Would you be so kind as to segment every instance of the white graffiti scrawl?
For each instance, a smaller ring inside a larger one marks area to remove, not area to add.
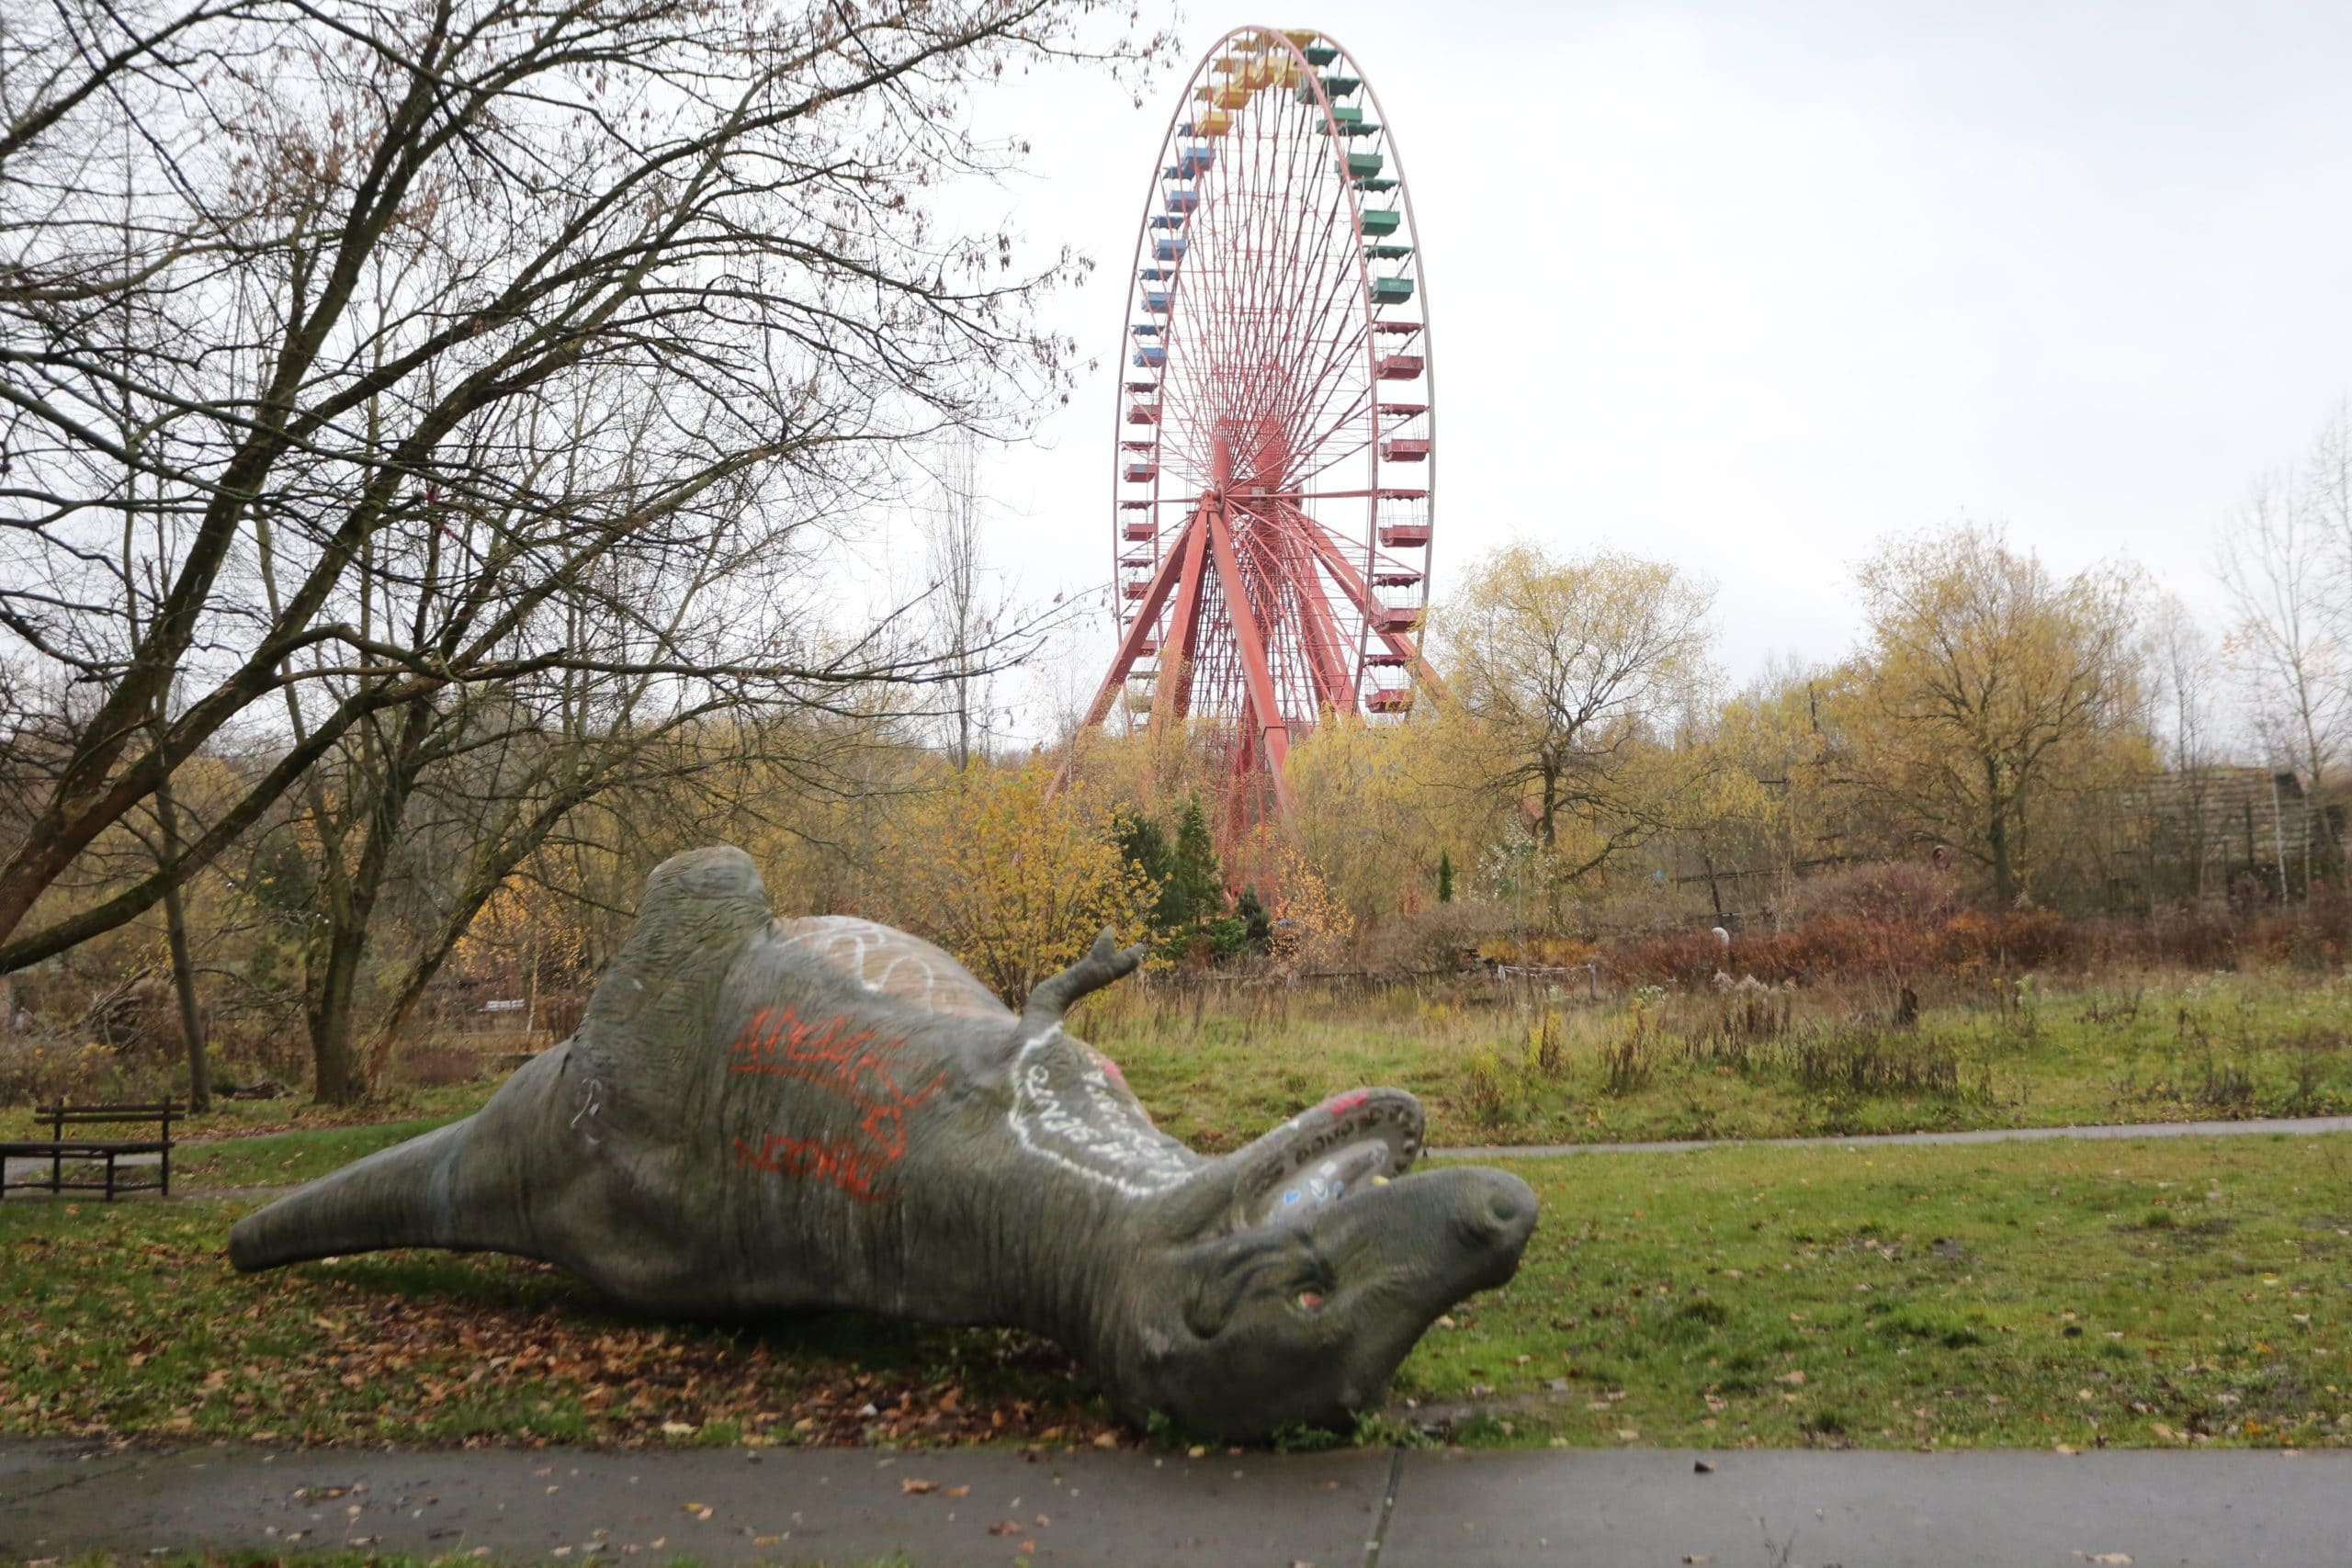
[[[1117,1069],[1096,1052],[1069,1041],[1057,1023],[1023,1041],[1012,1066],[1014,1099],[1009,1121],[1018,1142],[1029,1153],[1133,1198],[1146,1197],[1178,1186],[1203,1160],[1180,1142],[1155,1128],[1138,1103],[1114,1077]]]

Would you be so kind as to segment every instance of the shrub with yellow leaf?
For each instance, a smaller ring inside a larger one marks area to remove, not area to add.
[[[950,775],[939,787],[913,796],[888,829],[877,877],[887,891],[885,917],[945,947],[1012,1006],[1019,1007],[1035,984],[1077,959],[1103,927],[1130,941],[1141,934],[1145,911],[1156,889],[1120,852],[1108,807],[1077,791],[1053,792],[1047,765],[1035,760],[1014,771],[978,761]]]

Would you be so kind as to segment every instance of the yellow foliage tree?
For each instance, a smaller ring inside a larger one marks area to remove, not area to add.
[[[1408,724],[1378,724],[1350,716],[1333,716],[1294,743],[1286,773],[1295,808],[1290,829],[1305,863],[1355,922],[1372,923],[1434,899],[1441,854],[1449,852],[1462,864],[1495,833],[1494,796],[1461,769],[1462,753],[1444,725],[1419,715]]]
[[[1675,745],[1679,728],[1712,680],[1706,617],[1712,594],[1668,565],[1608,551],[1561,559],[1523,543],[1498,550],[1476,567],[1438,623],[1439,660],[1450,690],[1448,744],[1466,773],[1522,813],[1533,839],[1533,860],[1553,885],[1578,880],[1669,826],[1689,803],[1693,755]]]
[[[1294,844],[1277,840],[1269,847],[1262,860],[1272,872],[1273,897],[1268,911],[1274,921],[1273,952],[1278,960],[1302,967],[1312,967],[1338,963],[1354,932],[1356,922],[1344,904],[1337,897],[1315,863]]]
[[[2121,570],[2093,569],[2062,581],[2032,555],[2013,552],[1997,531],[1965,525],[1888,544],[1858,572],[1867,615],[1867,645],[1832,709],[1851,786],[1889,813],[1907,838],[1944,842],[1980,866],[1996,900],[2007,904],[2031,891],[2036,829],[2070,800],[2115,784],[2153,762],[2153,745],[2145,730],[2134,626],[2142,599],[2137,579]]]
[[[878,873],[897,922],[942,944],[1010,1004],[1018,1008],[1036,983],[1075,961],[1106,925],[1129,941],[1139,934],[1153,889],[1141,873],[1123,857],[1114,840],[1109,812],[1092,797],[1074,791],[1052,792],[1050,767],[1035,759],[1015,771],[977,761],[953,774],[940,787],[912,797],[887,832]]]

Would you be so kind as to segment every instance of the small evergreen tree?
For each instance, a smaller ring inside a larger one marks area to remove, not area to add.
[[[1157,822],[1136,809],[1121,807],[1114,821],[1114,834],[1122,856],[1147,878],[1154,893],[1148,919],[1155,930],[1165,930],[1185,923],[1175,907],[1179,895],[1174,876],[1174,857],[1164,831]]]
[[[1170,910],[1171,926],[1195,923],[1223,912],[1225,902],[1221,871],[1204,810],[1196,795],[1190,798],[1179,820],[1169,884],[1170,897],[1162,901]]]
[[[1244,889],[1236,904],[1235,914],[1243,923],[1248,949],[1261,953],[1271,951],[1272,941],[1272,918],[1254,888]]]
[[[1441,904],[1450,903],[1453,897],[1453,871],[1448,852],[1442,849],[1437,878],[1437,901]]]

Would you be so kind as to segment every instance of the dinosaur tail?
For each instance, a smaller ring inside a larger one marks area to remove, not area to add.
[[[238,1221],[230,1231],[229,1256],[236,1269],[251,1271],[307,1260],[410,1246],[503,1250],[514,1245],[512,1206],[478,1190],[465,1179],[469,1148],[477,1118],[469,1118],[368,1156]]]

